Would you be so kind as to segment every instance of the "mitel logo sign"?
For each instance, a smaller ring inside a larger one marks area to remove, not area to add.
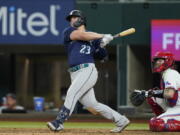
[[[59,11],[60,13],[60,5],[49,5],[49,7],[47,7],[47,12],[46,14],[42,12],[37,10],[36,8],[34,12],[32,11],[27,13],[25,10],[25,9],[14,6],[4,6],[0,7],[0,35],[5,36],[12,36],[17,35],[26,36],[30,35],[36,37],[40,37],[46,35],[48,32],[48,34],[52,34],[54,36],[58,36],[60,32],[58,31],[57,26],[57,15]]]

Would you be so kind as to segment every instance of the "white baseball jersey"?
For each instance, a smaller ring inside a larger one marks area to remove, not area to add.
[[[178,90],[178,99],[176,103],[176,105],[180,105],[180,75],[176,70],[169,68],[163,72],[162,77],[164,88],[175,88],[173,89]]]
[[[178,90],[178,98],[175,106],[171,107],[167,106],[165,102],[165,99],[157,99],[156,101],[160,106],[164,108],[165,111],[166,109],[166,112],[157,117],[165,120],[165,122],[169,119],[173,119],[180,120],[180,75],[176,70],[169,68],[162,73],[163,87],[166,88],[175,88],[173,89]]]
[[[164,88],[173,88],[177,90],[180,90],[180,75],[176,70],[169,68],[163,72],[162,77],[164,85]]]

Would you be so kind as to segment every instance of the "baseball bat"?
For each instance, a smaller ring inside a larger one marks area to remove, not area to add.
[[[135,31],[135,28],[130,28],[128,29],[123,31],[113,36],[115,38],[126,36],[131,34],[135,33],[136,29]]]

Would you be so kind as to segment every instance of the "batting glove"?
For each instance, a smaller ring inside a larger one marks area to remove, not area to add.
[[[110,34],[104,34],[103,38],[101,40],[100,47],[102,47],[102,48],[106,46],[108,44],[113,40],[113,36]]]

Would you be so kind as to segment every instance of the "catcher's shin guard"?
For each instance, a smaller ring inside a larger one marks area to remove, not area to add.
[[[151,119],[149,123],[149,127],[151,131],[158,132],[166,131],[167,132],[175,132],[180,131],[180,121],[172,119],[169,119],[166,124],[163,119],[160,119],[155,117]]]
[[[163,119],[158,119],[160,118],[153,117],[149,122],[149,127],[151,131],[158,132],[165,131],[165,127],[164,129],[165,123]]]
[[[163,113],[164,113],[164,111],[162,107],[160,106],[154,101],[152,97],[150,97],[146,99],[148,104],[149,104],[153,112],[156,116],[158,116]]]
[[[165,125],[166,131],[170,131],[171,132],[176,131],[180,131],[180,121],[172,119],[169,119]]]

